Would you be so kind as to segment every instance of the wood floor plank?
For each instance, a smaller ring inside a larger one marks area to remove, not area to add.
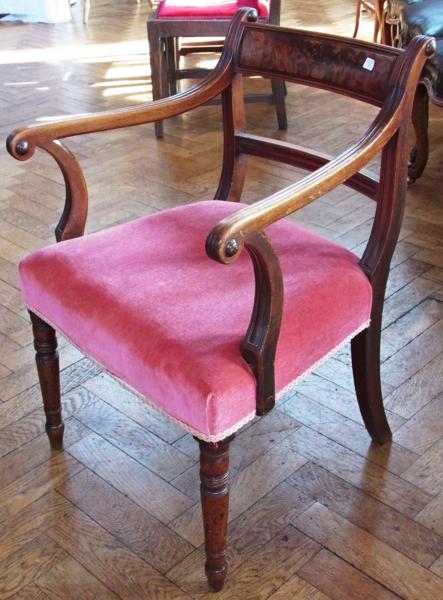
[[[153,600],[183,600],[187,597],[180,590],[141,559],[117,541],[108,533],[93,521],[79,511],[75,512],[67,518],[59,520],[48,532],[51,538],[59,544],[77,561],[112,591],[123,600]]]
[[[439,284],[423,278],[417,278],[409,284],[405,286],[390,296],[385,303],[383,314],[383,323],[385,328],[400,318],[426,299],[432,296],[432,293],[439,289]],[[420,248],[415,247],[416,250]]]
[[[419,454],[423,454],[427,450],[443,436],[443,423],[441,417],[443,413],[443,392],[440,393],[400,428],[395,433],[394,439],[401,445]],[[438,371],[436,371],[436,377],[438,377]],[[441,365],[443,370],[443,360]]]
[[[164,573],[186,557],[194,548],[187,542],[129,499],[126,495],[121,493],[87,469],[77,475],[61,483],[57,488],[59,492],[84,513],[128,547],[132,551],[159,571]]]
[[[373,444],[369,435],[364,426],[356,422],[301,394],[297,394],[278,406],[278,410],[290,415],[303,424],[353,451],[389,471],[396,474],[401,474],[419,458],[414,452],[408,452],[405,448],[395,444],[382,446]]]
[[[67,558],[59,562],[51,569],[38,578],[38,587],[52,600],[117,600],[118,596],[112,592],[82,566],[69,555]]]
[[[435,600],[443,595],[443,581],[432,573],[364,531],[351,524],[347,520],[317,503],[303,513],[295,520],[294,525],[329,550],[356,567],[401,597],[407,600]]]
[[[438,559],[437,559],[431,567],[431,571],[443,578],[443,555]]]
[[[364,459],[340,445],[305,427],[304,426],[288,437],[287,441],[296,452],[359,488],[366,493],[385,503],[408,516],[413,517],[432,499],[431,495],[397,476],[384,471],[381,467]]]
[[[292,475],[287,481],[332,510],[342,516],[355,525],[367,531],[379,539],[425,567],[429,567],[443,551],[443,538],[414,520],[407,517],[396,510],[375,499],[326,470],[312,463],[308,463]]]
[[[51,455],[50,444],[46,432],[34,437],[35,433],[43,432],[45,419],[39,410],[37,414],[33,413],[0,431],[0,445],[2,450],[6,450],[5,455],[0,458],[0,480],[4,487],[33,468],[49,459]],[[74,418],[70,418],[65,422],[66,430],[64,438],[64,447],[66,448],[91,433],[85,426]],[[12,436],[8,437],[12,429]],[[27,441],[31,437],[31,441]]]
[[[443,318],[417,337],[406,346],[385,362],[383,366],[382,375],[383,379],[392,385],[399,386],[418,371],[425,366],[438,355],[443,352]]]
[[[427,506],[420,511],[416,517],[417,521],[419,522],[443,536],[443,492],[441,492],[431,500]]]
[[[60,452],[54,455],[50,460],[32,470],[0,490],[0,522],[4,521],[55,488],[58,483],[80,471],[84,468],[82,464],[66,453]]]
[[[136,503],[164,523],[168,523],[191,506],[193,502],[178,490],[147,469],[111,444],[95,434],[93,434],[68,448],[68,452],[74,457],[118,490],[127,495]]]
[[[428,363],[410,378],[392,392],[386,399],[386,405],[392,411],[408,419],[412,417],[432,400],[436,396],[443,391],[443,352]]]
[[[273,594],[269,598],[269,600],[288,600],[289,598],[292,600],[328,600],[332,596],[327,596],[319,590],[308,583],[296,575],[284,584]]]
[[[429,263],[424,262],[417,260],[414,258],[409,258],[393,268],[390,272],[385,297],[387,298],[397,291],[413,281],[415,279],[420,276],[427,278],[427,272],[430,270]]]
[[[194,461],[174,447],[168,444],[106,403],[96,398],[95,400],[76,414],[77,418],[85,425],[102,437],[142,464],[168,481],[176,477],[193,465]]]
[[[12,554],[0,560],[0,599],[5,600],[17,593],[47,570],[52,568],[56,564],[67,556],[65,551],[55,543],[47,535],[42,535],[24,546]]]
[[[85,385],[86,388],[115,408],[127,415],[127,416],[167,442],[172,443],[183,436],[183,429],[150,407],[136,396],[124,388],[109,376],[105,374],[100,374],[95,377],[88,380]]]
[[[299,572],[300,577],[311,583],[321,590],[327,590],[329,597],[333,600],[360,600],[364,599],[379,600],[394,600],[400,598],[399,597],[351,565],[327,550],[323,549],[304,565]]]
[[[42,590],[36,584],[32,583],[22,588],[18,593],[17,593],[10,597],[11,600],[49,600]]]
[[[265,546],[258,550],[254,555],[235,570],[235,576],[229,578],[222,591],[218,593],[219,600],[263,600],[267,598],[296,572],[315,554],[319,551],[320,547],[317,543],[289,525],[284,529]],[[205,600],[212,598],[212,593],[203,596]]]
[[[383,341],[389,343],[395,350],[399,350],[408,344],[436,323],[443,318],[443,304],[432,298],[428,298],[383,330]]]
[[[0,549],[0,561],[11,555],[31,542],[37,537],[43,535],[50,525],[54,524],[58,519],[68,516],[74,510],[74,506],[59,494],[53,491],[50,491],[39,499],[28,505],[18,512],[5,523],[2,528],[2,538]]]
[[[441,467],[443,460],[443,437],[432,446],[410,467],[403,473],[403,478],[411,482],[431,494],[437,494],[443,490],[443,470]]]

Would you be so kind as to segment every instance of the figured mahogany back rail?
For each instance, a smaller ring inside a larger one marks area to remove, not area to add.
[[[257,23],[255,11],[242,8],[234,18],[218,65],[209,76],[191,88],[172,97],[130,108],[87,115],[20,129],[10,134],[7,144],[10,154],[19,160],[28,160],[38,147],[52,155],[62,170],[66,185],[65,207],[56,231],[57,241],[83,235],[87,213],[87,189],[80,166],[70,151],[58,141],[66,137],[153,122],[171,117],[193,109],[222,93],[224,124],[224,158],[220,182],[215,198],[239,201],[245,176],[246,155],[254,155],[304,168],[313,173],[287,188],[235,213],[220,223],[209,233],[206,246],[208,255],[215,260],[227,264],[236,260],[245,244],[252,258],[256,277],[255,304],[242,352],[257,377],[257,413],[264,414],[273,407],[275,396],[273,366],[281,318],[283,298],[281,275],[278,259],[263,231],[267,226],[315,200],[342,182],[378,202],[373,229],[361,263],[374,288],[374,321],[381,321],[381,309],[390,260],[399,233],[405,198],[407,158],[407,132],[415,89],[424,64],[436,47],[432,39],[417,35],[405,51],[398,49],[324,34],[294,30]],[[380,107],[379,113],[364,135],[335,159],[289,143],[247,134],[245,128],[242,74],[275,77],[336,92]],[[361,170],[381,150],[380,178]]]

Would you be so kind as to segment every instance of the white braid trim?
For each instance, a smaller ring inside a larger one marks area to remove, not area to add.
[[[43,315],[37,310],[27,305],[28,310],[34,313],[47,323],[54,329],[58,331],[76,348],[90,360],[97,365],[109,376],[152,408],[166,417],[200,440],[213,443],[221,441],[237,432],[248,423],[253,420],[256,415],[255,411],[249,414],[228,429],[216,435],[207,435],[193,428],[189,425],[168,413],[163,409],[110,371],[94,358],[90,356],[81,348],[60,328],[54,325],[47,317]],[[329,359],[353,338],[370,325],[369,319],[334,348],[276,394],[276,401],[279,401],[287,392],[291,390],[305,377]]]

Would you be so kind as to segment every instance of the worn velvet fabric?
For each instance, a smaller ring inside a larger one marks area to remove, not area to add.
[[[256,9],[260,18],[268,17],[270,0],[162,0],[157,11],[157,18],[193,18],[197,19],[201,18],[222,19],[231,18],[240,7],[250,7]]]
[[[231,429],[255,412],[255,380],[240,354],[240,347],[250,319],[254,294],[253,266],[246,251],[232,265],[222,265],[208,258],[205,252],[205,239],[215,223],[243,206],[232,202],[210,201],[188,205],[139,219],[114,228],[42,249],[25,258],[19,266],[22,288],[27,305],[63,333],[88,355],[163,411],[206,439],[212,439]],[[276,360],[276,388],[281,390],[368,321],[371,308],[371,287],[354,254],[299,227],[291,221],[283,220],[266,229],[279,255],[284,276],[284,313]]]

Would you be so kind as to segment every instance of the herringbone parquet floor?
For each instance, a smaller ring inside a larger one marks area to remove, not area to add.
[[[18,261],[30,251],[49,243],[64,200],[61,176],[49,158],[40,153],[23,165],[6,156],[3,143],[10,129],[27,122],[133,104],[151,98],[145,29],[146,3],[94,1],[88,29],[81,24],[81,5],[75,5],[73,23],[55,26],[0,23],[0,174],[0,600],[80,599],[167,600],[210,598],[203,574],[202,532],[198,499],[197,449],[193,440],[121,388],[65,342],[61,342],[65,418],[67,422],[66,452],[51,454],[45,436],[27,314],[21,302],[16,270]],[[246,428],[233,443],[229,579],[219,599],[391,600],[398,598],[433,600],[443,599],[443,204],[443,110],[431,110],[431,158],[425,175],[409,190],[406,215],[388,286],[383,336],[383,383],[394,439],[392,446],[372,447],[361,422],[353,390],[348,350],[339,354],[306,379],[274,412]],[[74,139],[68,143],[80,158],[91,189],[89,232],[173,205],[211,197],[216,186],[220,159],[220,107],[206,107],[166,124],[164,141],[155,140],[152,125]],[[288,103],[290,115],[287,137],[335,153],[362,132],[375,111],[349,100],[289,85]],[[298,221],[360,253],[368,234],[374,207],[349,189],[340,189],[297,214]],[[349,34],[353,30],[354,0],[283,0],[283,23]],[[245,198],[255,200],[300,176],[296,171],[251,160]],[[277,134],[272,106],[248,105],[249,129]],[[369,17],[365,17],[361,32],[370,35]]]

